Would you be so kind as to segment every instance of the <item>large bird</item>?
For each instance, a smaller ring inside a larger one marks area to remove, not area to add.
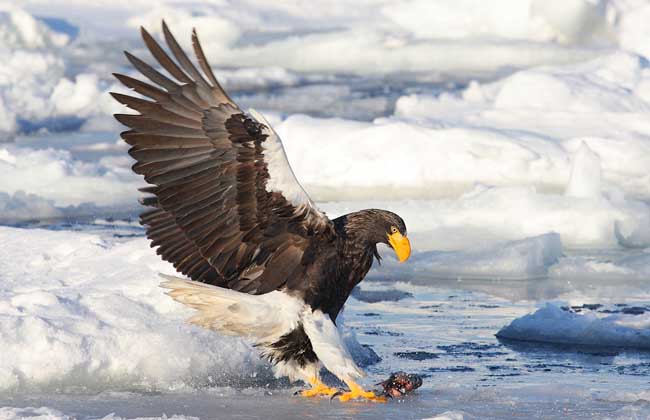
[[[148,194],[141,202],[153,208],[141,214],[141,222],[158,254],[191,280],[169,277],[162,285],[174,299],[198,311],[189,322],[226,334],[250,337],[275,367],[276,375],[311,383],[311,388],[302,392],[303,396],[336,395],[343,401],[358,398],[382,401],[381,397],[365,390],[354,381],[364,375],[349,355],[335,324],[337,317],[353,288],[364,278],[378,254],[376,245],[383,242],[394,250],[401,263],[408,258],[411,251],[404,220],[392,212],[373,209],[356,212],[331,220],[317,208],[296,179],[287,159],[281,140],[262,115],[252,110],[245,112],[223,90],[209,66],[195,31],[191,35],[198,68],[193,64],[163,22],[163,34],[171,55],[142,27],[141,32],[145,44],[166,74],[127,52],[126,56],[132,65],[151,82],[144,82],[122,74],[114,74],[124,85],[138,93],[139,98],[112,92],[113,98],[140,114],[116,114],[114,118],[131,129],[120,135],[131,147],[129,153],[137,161],[132,168],[151,185],[141,190]],[[349,391],[341,393],[321,382],[319,375],[321,364],[349,386]]]

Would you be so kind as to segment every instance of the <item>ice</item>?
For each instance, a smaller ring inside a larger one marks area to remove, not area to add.
[[[611,15],[615,25],[618,36],[618,41],[622,48],[647,56],[650,56],[650,48],[647,41],[650,35],[647,23],[650,16],[650,6],[647,2],[638,0],[619,0],[610,2],[612,9]]]
[[[25,212],[11,214],[3,213],[0,218],[4,221],[31,219],[46,216],[53,216],[52,212],[60,211],[70,215],[75,213],[69,206],[75,207],[78,214],[88,214],[88,202],[95,206],[108,206],[134,209],[137,205],[137,188],[142,186],[142,181],[130,171],[130,158],[116,159],[108,156],[93,162],[87,162],[72,158],[70,151],[58,149],[35,149],[7,145],[0,147],[0,169],[3,175],[0,179],[0,191],[13,197],[5,198],[4,202],[13,202],[12,206],[23,208]],[[48,212],[43,213],[44,205],[48,208]],[[30,212],[30,208],[38,211],[34,213]]]
[[[189,326],[185,321],[191,311],[167,297],[159,287],[159,272],[171,274],[175,272],[172,266],[159,258],[143,237],[121,240],[80,232],[0,227],[0,353],[14,356],[2,359],[0,366],[0,391],[14,390],[81,389],[87,390],[136,388],[144,391],[182,389],[209,385],[245,387],[268,383],[272,378],[268,364],[262,362],[253,347],[240,339],[220,336],[213,332]],[[353,331],[342,327],[343,337],[357,363],[367,367],[380,359],[372,350],[359,344]]]
[[[384,75],[397,72],[442,73],[458,76],[493,74],[507,68],[553,63],[573,62],[594,55],[593,45],[618,45],[616,22],[609,20],[608,3],[577,0],[565,3],[530,0],[500,0],[491,3],[489,7],[480,2],[469,0],[459,2],[443,1],[430,5],[422,1],[409,1],[398,4],[386,0],[358,2],[354,4],[334,4],[329,1],[312,2],[309,7],[295,7],[292,3],[255,1],[233,4],[214,2],[158,2],[152,7],[148,1],[94,2],[92,7],[76,0],[61,0],[44,4],[41,0],[27,0],[22,3],[29,12],[48,15],[57,14],[57,6],[74,4],[74,12],[64,15],[71,23],[81,28],[80,37],[93,41],[118,34],[128,38],[127,27],[137,28],[141,23],[157,32],[163,16],[175,29],[187,33],[194,25],[204,37],[204,47],[216,64],[257,67],[275,66],[282,61],[284,68],[304,72],[328,72]],[[187,45],[189,39],[181,38],[181,44]],[[619,15],[626,15],[628,11],[620,10]]]
[[[0,43],[5,47],[20,47],[30,49],[49,47],[63,47],[70,41],[67,35],[52,31],[45,25],[41,22],[37,20],[30,14],[24,10],[9,3],[4,3],[0,5]]]
[[[561,344],[608,347],[624,347],[650,350],[650,314],[635,315],[619,314],[604,316],[589,312],[584,314],[563,309],[556,305],[549,303],[542,308],[533,313],[514,320],[508,325],[499,330],[497,337],[507,339]]]
[[[547,191],[563,190],[570,176],[571,158],[583,142],[601,158],[603,189],[617,187],[633,197],[647,197],[648,174],[641,169],[648,166],[648,127],[645,121],[649,109],[646,87],[650,73],[645,60],[629,54],[617,53],[576,65],[549,67],[521,71],[496,82],[484,84],[474,83],[458,94],[444,94],[434,97],[419,95],[404,96],[397,101],[395,115],[401,121],[405,120],[432,129],[430,136],[440,142],[453,130],[460,133],[462,144],[476,144],[490,140],[491,148],[485,147],[477,156],[487,160],[483,166],[479,159],[452,160],[445,156],[446,148],[439,151],[447,159],[437,162],[439,169],[438,183],[453,177],[460,162],[474,169],[465,173],[465,182],[481,182],[497,185],[526,183],[536,185]],[[503,169],[512,177],[505,178],[495,169],[502,168],[506,161],[509,165]],[[495,158],[490,167],[486,163]]]
[[[245,2],[178,0],[25,0],[0,4],[0,143],[0,205],[0,224],[45,225],[54,230],[0,227],[0,355],[17,355],[0,365],[0,418],[24,418],[178,418],[246,415],[271,418],[305,417],[506,418],[544,413],[550,418],[644,418],[648,415],[647,373],[650,243],[650,65],[649,4],[640,0],[439,0],[364,0],[352,3],[319,0],[310,2],[249,0]],[[247,343],[190,327],[183,320],[190,314],[160,293],[157,273],[173,270],[150,249],[137,220],[140,179],[129,170],[132,164],[111,113],[125,111],[106,92],[120,90],[109,73],[131,73],[121,52],[126,49],[151,62],[137,34],[141,23],[158,37],[163,17],[186,48],[191,28],[196,26],[218,78],[243,107],[261,109],[284,139],[287,153],[300,182],[330,217],[365,208],[387,208],[406,220],[413,248],[412,260],[398,266],[387,247],[379,247],[384,261],[348,302],[342,335],[358,363],[368,365],[369,385],[400,369],[424,375],[426,384],[410,399],[380,407],[297,400],[285,382],[273,380],[268,367]],[[569,347],[495,339],[496,329],[511,322],[518,338],[570,343]],[[545,307],[527,316],[545,299],[561,299],[575,308]],[[594,350],[593,344],[634,347],[642,350]]]
[[[108,242],[93,234],[0,228],[0,242],[3,250],[0,268],[2,279],[0,318],[1,353],[15,355],[3,361],[0,371],[0,389],[64,387],[82,387],[94,389],[128,383],[147,389],[178,387],[196,380],[205,381],[211,371],[215,379],[230,375],[241,379],[255,372],[257,358],[251,347],[236,339],[220,337],[212,333],[188,327],[183,320],[190,313],[171,301],[157,286],[159,282],[158,272],[174,273],[173,268],[158,257],[143,238],[117,243]]]
[[[274,57],[274,67],[230,68],[223,70],[224,83],[242,92],[244,104],[277,110],[271,115],[297,175],[307,191],[319,202],[355,200],[349,204],[323,204],[335,214],[348,207],[361,208],[374,204],[395,207],[406,218],[420,250],[458,250],[474,244],[490,244],[557,232],[566,248],[639,247],[650,245],[650,220],[647,203],[650,159],[647,119],[650,77],[646,60],[620,50],[579,64],[524,69],[492,82],[473,82],[464,90],[433,96],[424,94],[401,96],[392,115],[364,122],[353,120],[392,111],[386,96],[364,97],[330,76],[299,73],[279,55]],[[14,41],[8,48],[9,64],[0,89],[0,121],[8,132],[44,129],[117,130],[109,114],[120,109],[105,93],[116,87],[106,79],[110,63],[80,65],[66,50],[70,43],[95,42],[100,22],[70,20],[85,28],[74,41],[56,41],[59,34],[21,9],[12,8],[3,26],[7,33],[35,33],[44,38],[43,42]],[[131,162],[124,152],[118,159],[112,151],[113,144],[69,145],[43,150],[11,145],[2,149],[4,177],[0,179],[5,222],[102,213],[107,206],[136,213],[137,188],[143,182],[128,170]],[[415,1],[404,11],[383,3],[371,11],[402,29],[411,13],[420,17],[409,29],[416,38],[438,39],[442,35],[423,29],[441,16],[467,16],[476,21],[471,33],[460,33],[451,27],[435,29],[460,42],[478,42],[489,35],[519,41],[579,43],[598,36],[600,25],[611,18],[603,14],[603,3],[574,1],[566,5],[503,1],[485,14],[471,8],[472,2],[441,2],[435,6],[439,14],[414,13],[424,5]],[[250,15],[238,31],[231,28],[233,13],[214,4],[183,7],[165,3],[153,9],[140,2],[134,2],[134,10],[148,10],[139,14],[108,2],[102,4],[131,25],[156,21],[163,15],[177,12],[169,22],[179,32],[194,24],[201,30],[217,31],[222,44],[212,44],[217,58],[259,49],[277,52],[278,44],[340,38],[342,31],[322,22],[323,32],[302,33],[298,28],[316,24],[313,17],[286,6],[258,6],[276,17],[277,30],[300,32],[293,37],[246,32],[261,21],[261,15]],[[351,26],[361,14],[343,5],[334,9],[318,4],[333,19]],[[322,108],[345,118],[317,118],[296,112],[319,113]],[[97,159],[79,159],[77,155],[83,147]],[[423,47],[407,36],[405,49]],[[500,25],[500,15],[515,17],[508,25]],[[392,42],[403,36],[389,25]],[[353,29],[377,35],[374,27]],[[13,15],[30,24],[12,24]],[[89,11],[80,5],[76,12],[82,15]],[[276,86],[293,89],[274,92]],[[523,32],[524,26],[540,32]],[[331,66],[346,59],[338,56]],[[621,14],[627,6],[616,5]]]
[[[552,267],[549,273],[551,277],[555,278],[576,279],[591,279],[595,281],[599,281],[618,282],[626,280],[642,281],[647,280],[650,276],[650,252],[644,250],[631,254],[617,255],[569,256],[561,260],[556,266]]]
[[[0,417],[4,420],[76,420],[78,417],[74,415],[64,413],[55,409],[47,407],[27,407],[23,408],[3,407],[0,410]],[[109,414],[98,420],[198,420],[198,417],[178,415],[155,417],[130,417],[128,418],[117,416],[113,414]]]
[[[11,195],[5,192],[0,192],[0,222],[6,223],[27,220],[57,219],[63,216],[63,211],[56,207],[53,201],[45,199],[35,194],[27,194],[22,191],[18,191]]]
[[[550,267],[557,263],[562,255],[562,243],[560,237],[557,233],[548,233],[537,237],[530,238],[460,251],[445,252],[435,251],[417,253],[411,257],[408,266],[402,267],[391,259],[382,268],[377,270],[383,275],[389,276],[397,274],[405,270],[409,270],[413,276],[419,278],[464,279],[500,279],[517,280],[546,277]]]
[[[462,420],[466,419],[466,415],[462,411],[458,411],[452,410],[454,411],[446,411],[437,415],[433,417],[429,417],[422,420]]]
[[[498,0],[487,3],[474,0],[450,1],[440,1],[432,5],[426,1],[419,0],[397,5],[390,5],[383,8],[384,14],[402,26],[404,30],[411,31],[418,37],[430,39],[492,37],[508,39],[546,41],[555,39],[564,42],[579,42],[591,37],[596,37],[606,24],[606,1],[594,1],[574,0],[562,3],[555,1]]]
[[[572,197],[593,198],[597,199],[601,197],[601,168],[599,156],[592,151],[587,144],[583,142],[573,158],[570,178],[566,190],[565,195]]]
[[[487,245],[541,235],[551,232],[560,234],[564,247],[572,248],[612,248],[629,246],[644,247],[649,243],[650,223],[648,207],[644,202],[633,200],[586,199],[539,193],[532,187],[492,187],[479,186],[475,190],[456,199],[436,200],[372,201],[328,203],[321,206],[332,217],[363,208],[385,208],[395,212],[405,219],[415,248],[421,251],[434,250],[458,250],[483,244]]]

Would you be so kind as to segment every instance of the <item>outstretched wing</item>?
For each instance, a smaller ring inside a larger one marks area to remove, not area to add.
[[[148,235],[159,254],[179,271],[194,280],[253,294],[267,293],[299,278],[313,256],[313,248],[334,238],[333,224],[318,210],[295,178],[279,138],[260,114],[248,115],[239,108],[221,87],[210,68],[195,32],[191,36],[200,71],[188,58],[163,21],[164,36],[174,61],[143,27],[143,41],[168,76],[126,51],[126,56],[135,68],[152,82],[148,83],[123,75],[115,74],[118,80],[147,99],[112,93],[115,99],[139,113],[139,115],[116,114],[115,118],[131,129],[120,134],[131,147],[129,154],[138,161],[132,169],[152,185],[142,190],[151,195],[143,199],[143,204],[154,207],[140,216]]]

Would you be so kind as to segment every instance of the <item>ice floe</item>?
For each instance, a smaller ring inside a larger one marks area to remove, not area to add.
[[[606,315],[590,311],[583,313],[578,313],[550,303],[535,312],[516,319],[497,332],[497,337],[507,339],[570,345],[606,347],[623,347],[650,350],[650,314],[617,313]]]

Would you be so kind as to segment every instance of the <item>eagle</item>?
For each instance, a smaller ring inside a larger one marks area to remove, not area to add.
[[[189,322],[224,334],[248,337],[273,365],[276,376],[286,376],[292,381],[302,380],[312,386],[300,393],[304,396],[336,396],[343,401],[358,399],[384,401],[383,397],[364,389],[357,381],[365,374],[354,362],[337,329],[336,320],[352,290],[367,274],[375,259],[380,259],[376,244],[382,243],[393,249],[401,263],[412,253],[405,223],[397,214],[385,210],[367,209],[330,219],[318,209],[296,178],[279,137],[261,113],[251,110],[244,112],[222,88],[210,67],[194,29],[191,37],[196,63],[191,62],[163,20],[162,31],[169,53],[142,27],[141,32],[144,43],[159,66],[155,67],[125,51],[128,62],[149,81],[144,81],[122,74],[113,74],[121,83],[139,95],[133,96],[112,92],[113,98],[137,113],[113,115],[119,122],[129,128],[120,135],[130,145],[129,154],[137,161],[131,168],[147,182],[141,203],[149,208],[139,218],[156,253],[189,279],[167,276],[161,285],[173,299],[196,310]],[[323,366],[346,384],[349,390],[343,393],[322,383],[319,373]]]

